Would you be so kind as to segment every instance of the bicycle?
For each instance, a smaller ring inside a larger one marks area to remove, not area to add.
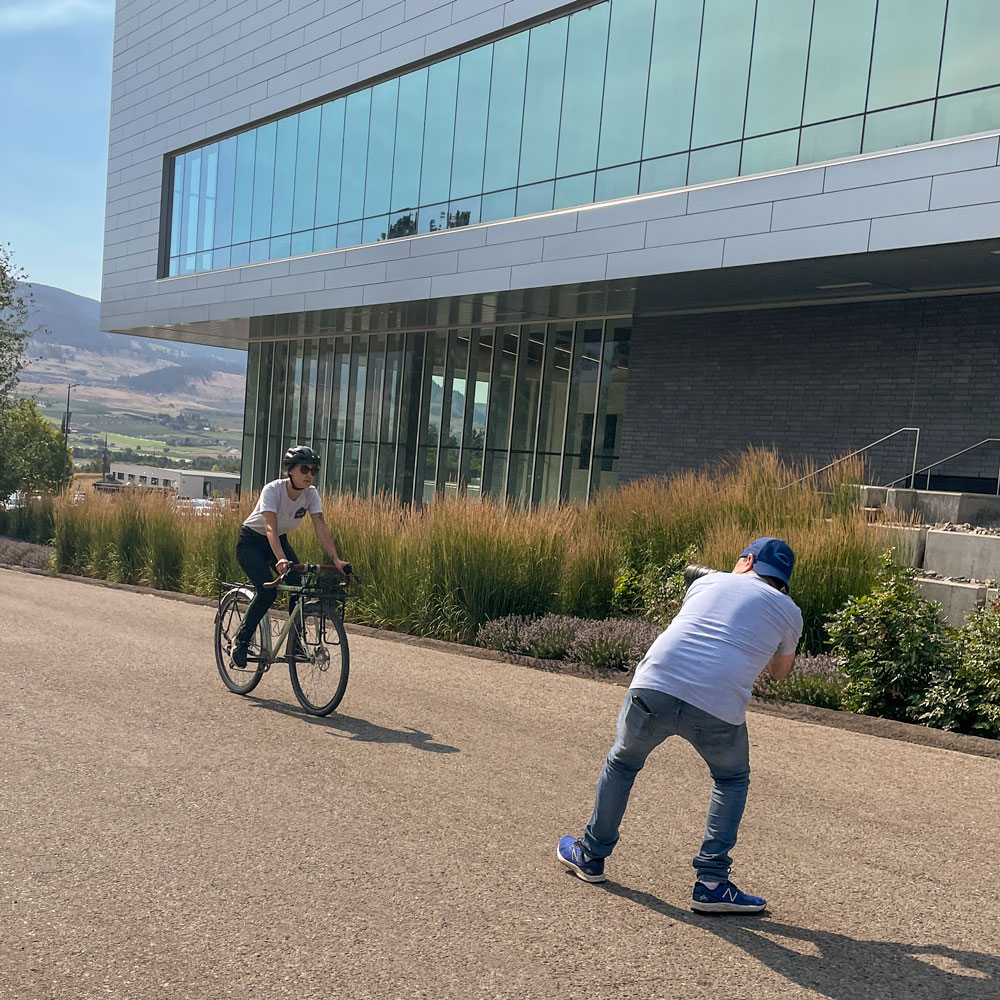
[[[349,647],[343,620],[343,610],[352,576],[350,564],[345,565],[346,575],[340,574],[336,567],[313,564],[293,564],[277,579],[263,585],[300,596],[294,609],[272,643],[272,628],[269,614],[264,616],[249,647],[246,668],[241,668],[232,663],[231,652],[240,626],[255,595],[254,588],[246,583],[222,582],[215,622],[215,650],[217,666],[224,684],[233,693],[245,695],[254,690],[265,672],[281,658],[288,663],[291,683],[296,697],[305,711],[315,716],[327,716],[338,706],[344,695],[349,677]],[[296,573],[306,578],[302,584],[292,585],[282,582],[289,573]],[[337,573],[342,579],[333,582],[332,587],[319,583],[324,573]],[[293,635],[298,639],[297,648],[291,644]]]

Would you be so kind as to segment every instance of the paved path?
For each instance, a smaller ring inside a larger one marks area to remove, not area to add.
[[[0,570],[0,997],[7,998],[402,998],[838,998],[995,1000],[1000,994],[998,903],[999,762],[760,715],[750,717],[754,778],[737,858],[739,883],[770,898],[763,917],[705,917],[686,908],[708,792],[707,772],[687,745],[671,740],[640,776],[606,886],[587,886],[556,866],[557,835],[581,830],[623,691],[614,686],[356,636],[351,638],[354,673],[340,714],[318,721],[299,713],[285,672],[270,672],[250,699],[224,691],[213,663],[211,608]]]

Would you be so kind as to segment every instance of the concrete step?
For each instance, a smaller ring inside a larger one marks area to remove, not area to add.
[[[885,509],[897,515],[910,516],[917,515],[924,522],[930,524],[946,522],[954,524],[968,523],[974,526],[989,527],[1000,526],[1000,496],[980,494],[902,489],[886,489]]]
[[[925,578],[918,578],[917,585],[922,595],[926,600],[938,602],[941,606],[939,616],[951,625],[957,627],[962,625],[969,614],[984,604],[987,598],[987,585],[980,583],[964,583],[946,580],[940,580]]]

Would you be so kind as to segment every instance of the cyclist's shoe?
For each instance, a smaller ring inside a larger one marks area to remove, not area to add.
[[[249,643],[238,639],[234,641],[231,650],[231,658],[234,665],[239,668],[244,669],[247,664]]]
[[[579,840],[569,835],[565,835],[560,839],[557,849],[557,860],[584,881],[592,883],[601,882],[606,879],[604,872],[604,858],[585,859],[582,845]]]
[[[691,906],[694,911],[710,913],[755,913],[765,909],[767,903],[763,898],[742,892],[731,882],[721,882],[714,889],[710,889],[700,881],[695,884]]]

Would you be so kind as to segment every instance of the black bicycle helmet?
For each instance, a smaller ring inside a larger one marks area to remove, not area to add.
[[[297,445],[288,449],[283,458],[282,463],[283,470],[287,471],[296,465],[303,464],[320,464],[320,456],[312,448],[302,445]]]

